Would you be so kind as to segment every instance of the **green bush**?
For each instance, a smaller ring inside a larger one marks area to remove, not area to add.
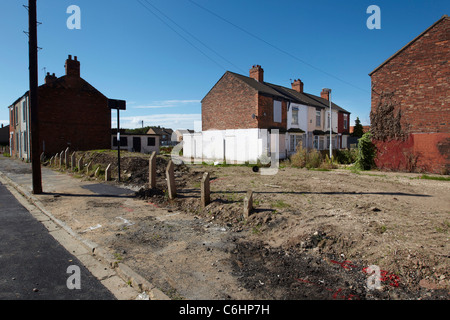
[[[336,150],[336,161],[340,164],[351,164],[357,161],[358,150],[356,149],[345,149],[343,150]]]
[[[375,146],[372,142],[372,136],[370,132],[367,132],[359,139],[358,144],[358,150],[357,159],[355,165],[358,169],[363,170],[369,170],[375,166],[374,160],[376,155],[376,150]]]

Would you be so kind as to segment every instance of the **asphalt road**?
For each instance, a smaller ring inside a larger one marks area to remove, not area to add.
[[[0,300],[111,300],[115,299],[114,295],[105,288],[83,265],[78,259],[71,254],[49,234],[48,230],[27,211],[0,182]],[[67,270],[71,266],[79,267],[79,272]],[[69,289],[67,284],[68,280],[72,287],[79,284],[79,289],[75,288]]]

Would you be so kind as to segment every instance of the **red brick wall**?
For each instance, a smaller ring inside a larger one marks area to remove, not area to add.
[[[82,79],[78,77],[69,77],[67,75],[62,83],[61,78],[55,82],[39,87],[39,118],[40,144],[42,149],[45,141],[45,154],[52,155],[63,150],[68,147],[72,150],[111,149],[111,112],[107,105],[107,98]]]
[[[372,112],[375,112],[380,99],[380,94],[384,92],[394,92],[393,100],[395,100],[402,113],[401,123],[403,130],[413,135],[405,142],[376,142],[381,149],[378,162],[384,166],[393,169],[397,169],[399,160],[405,151],[410,149],[414,145],[413,151],[420,154],[415,155],[422,159],[420,165],[423,170],[429,168],[433,171],[440,166],[449,166],[449,160],[437,149],[436,144],[443,139],[441,135],[437,135],[428,137],[415,135],[421,133],[450,133],[450,25],[450,18],[445,18],[371,75],[373,89],[372,96]],[[434,147],[430,146],[424,148],[426,144],[434,144]],[[392,160],[390,165],[387,157]]]
[[[274,117],[273,116],[273,110],[274,98],[262,95],[258,95],[259,112],[258,113],[258,128],[274,128],[287,129],[287,104],[285,100],[280,100],[282,103],[282,122],[280,123],[273,121]]]
[[[377,157],[375,161],[378,168],[385,169],[403,171],[428,172],[442,174],[450,172],[450,133],[426,133],[424,134],[412,134],[404,141],[395,140],[387,141],[376,141],[375,144],[378,150]]]
[[[219,130],[249,128],[257,128],[258,123],[257,120],[252,118],[252,114],[257,115],[257,100],[258,98],[257,91],[244,83],[235,77],[230,73],[226,73],[216,84],[205,97],[202,101],[202,130],[210,130],[215,129]]]
[[[372,110],[376,111],[380,93],[395,91],[394,98],[398,103],[402,111],[402,121],[405,127],[409,125],[410,133],[439,132],[450,132],[450,63],[450,19],[446,18],[370,76],[373,86],[372,99]]]

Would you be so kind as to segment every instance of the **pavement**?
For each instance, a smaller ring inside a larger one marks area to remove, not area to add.
[[[15,159],[0,156],[0,239],[0,299],[8,300],[29,299],[50,300],[169,300],[167,296],[125,264],[119,263],[97,244],[83,238],[63,222],[57,219],[32,192],[31,164]],[[57,195],[73,183],[73,178],[42,166],[43,193]],[[116,196],[133,197],[134,191],[100,183],[88,183],[84,187],[92,193],[85,198],[96,196]],[[79,289],[74,285],[79,283]]]

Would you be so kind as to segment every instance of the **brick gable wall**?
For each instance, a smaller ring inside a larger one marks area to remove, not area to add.
[[[211,90],[202,101],[202,131],[217,129],[216,130],[251,128],[257,128],[257,120],[252,118],[252,114],[257,115],[257,91],[247,85],[229,73],[226,73]]]
[[[76,77],[66,77],[64,86],[57,86],[47,85],[39,87],[39,120],[40,142],[41,149],[45,141],[45,153],[51,155],[61,151],[68,147],[72,150],[111,149],[111,112],[107,105],[107,98],[99,92],[88,85],[83,79]]]
[[[403,140],[375,141],[379,152],[376,161],[378,167],[397,170],[420,171],[439,173],[450,172],[450,37],[450,18],[444,18],[411,44],[371,74],[373,88],[371,106],[372,112],[376,113],[382,93],[393,93],[392,99],[395,103],[394,115],[399,109],[401,112],[401,129],[405,135]]]

